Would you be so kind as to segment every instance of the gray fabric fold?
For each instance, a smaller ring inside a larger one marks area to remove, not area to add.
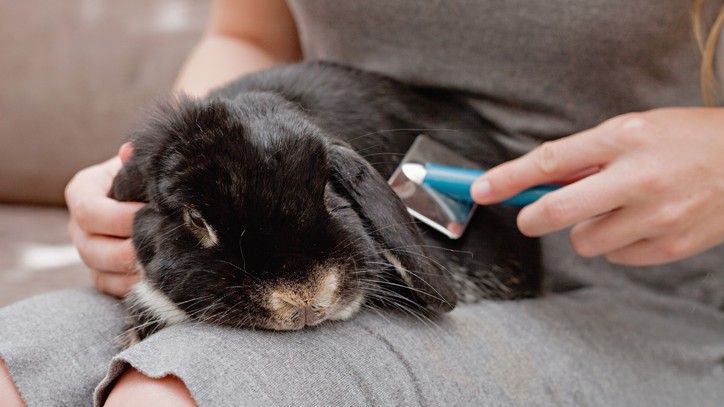
[[[82,290],[66,290],[34,297],[0,309],[0,357],[5,361],[22,396],[28,406],[77,406],[90,405],[92,391],[106,373],[108,361],[116,354],[113,344],[123,325],[122,310],[118,301],[98,294],[92,289]]]
[[[693,300],[658,294],[632,286],[584,288],[519,302],[487,302],[462,306],[440,320],[423,322],[407,315],[364,313],[345,323],[332,323],[300,332],[277,332],[242,330],[191,324],[170,327],[114,357],[113,340],[122,327],[117,301],[86,291],[66,291],[37,297],[0,310],[0,352],[29,406],[90,405],[94,397],[99,406],[117,378],[129,364],[152,378],[172,374],[182,379],[200,406],[279,405],[654,405],[717,405],[724,397],[724,313]]]

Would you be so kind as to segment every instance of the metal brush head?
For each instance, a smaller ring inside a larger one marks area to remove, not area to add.
[[[417,137],[397,168],[389,179],[388,183],[403,202],[412,216],[453,240],[462,236],[477,206],[457,201],[423,185],[408,169],[416,167],[407,165],[407,175],[403,169],[404,164],[411,164],[424,165],[429,162],[453,166],[480,169],[479,165],[461,156],[422,134]],[[409,174],[412,179],[408,178]]]

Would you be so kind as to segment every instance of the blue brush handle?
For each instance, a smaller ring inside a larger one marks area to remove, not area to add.
[[[470,195],[470,189],[473,181],[483,174],[483,170],[449,166],[432,163],[427,163],[425,166],[427,172],[423,184],[455,199],[461,201],[473,203],[472,197]],[[559,185],[548,184],[544,184],[527,189],[501,203],[516,206],[524,206],[534,202],[544,195],[559,188]]]

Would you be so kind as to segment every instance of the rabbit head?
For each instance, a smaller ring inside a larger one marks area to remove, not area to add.
[[[325,134],[296,106],[271,93],[246,93],[233,100],[195,100],[180,98],[163,106],[133,137],[134,155],[115,180],[112,192],[118,199],[145,199],[148,203],[136,216],[133,239],[145,274],[140,301],[145,301],[161,315],[170,308],[171,315],[233,326],[249,326],[277,330],[298,329],[325,321],[347,319],[369,301],[418,307],[436,312],[451,311],[457,298],[442,270],[427,254],[421,236],[404,206],[384,180],[360,155],[330,134]]]

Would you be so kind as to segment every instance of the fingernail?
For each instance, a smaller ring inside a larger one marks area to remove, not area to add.
[[[490,183],[486,180],[478,180],[473,184],[472,191],[472,196],[476,198],[482,198],[486,196],[490,192],[491,188]]]

